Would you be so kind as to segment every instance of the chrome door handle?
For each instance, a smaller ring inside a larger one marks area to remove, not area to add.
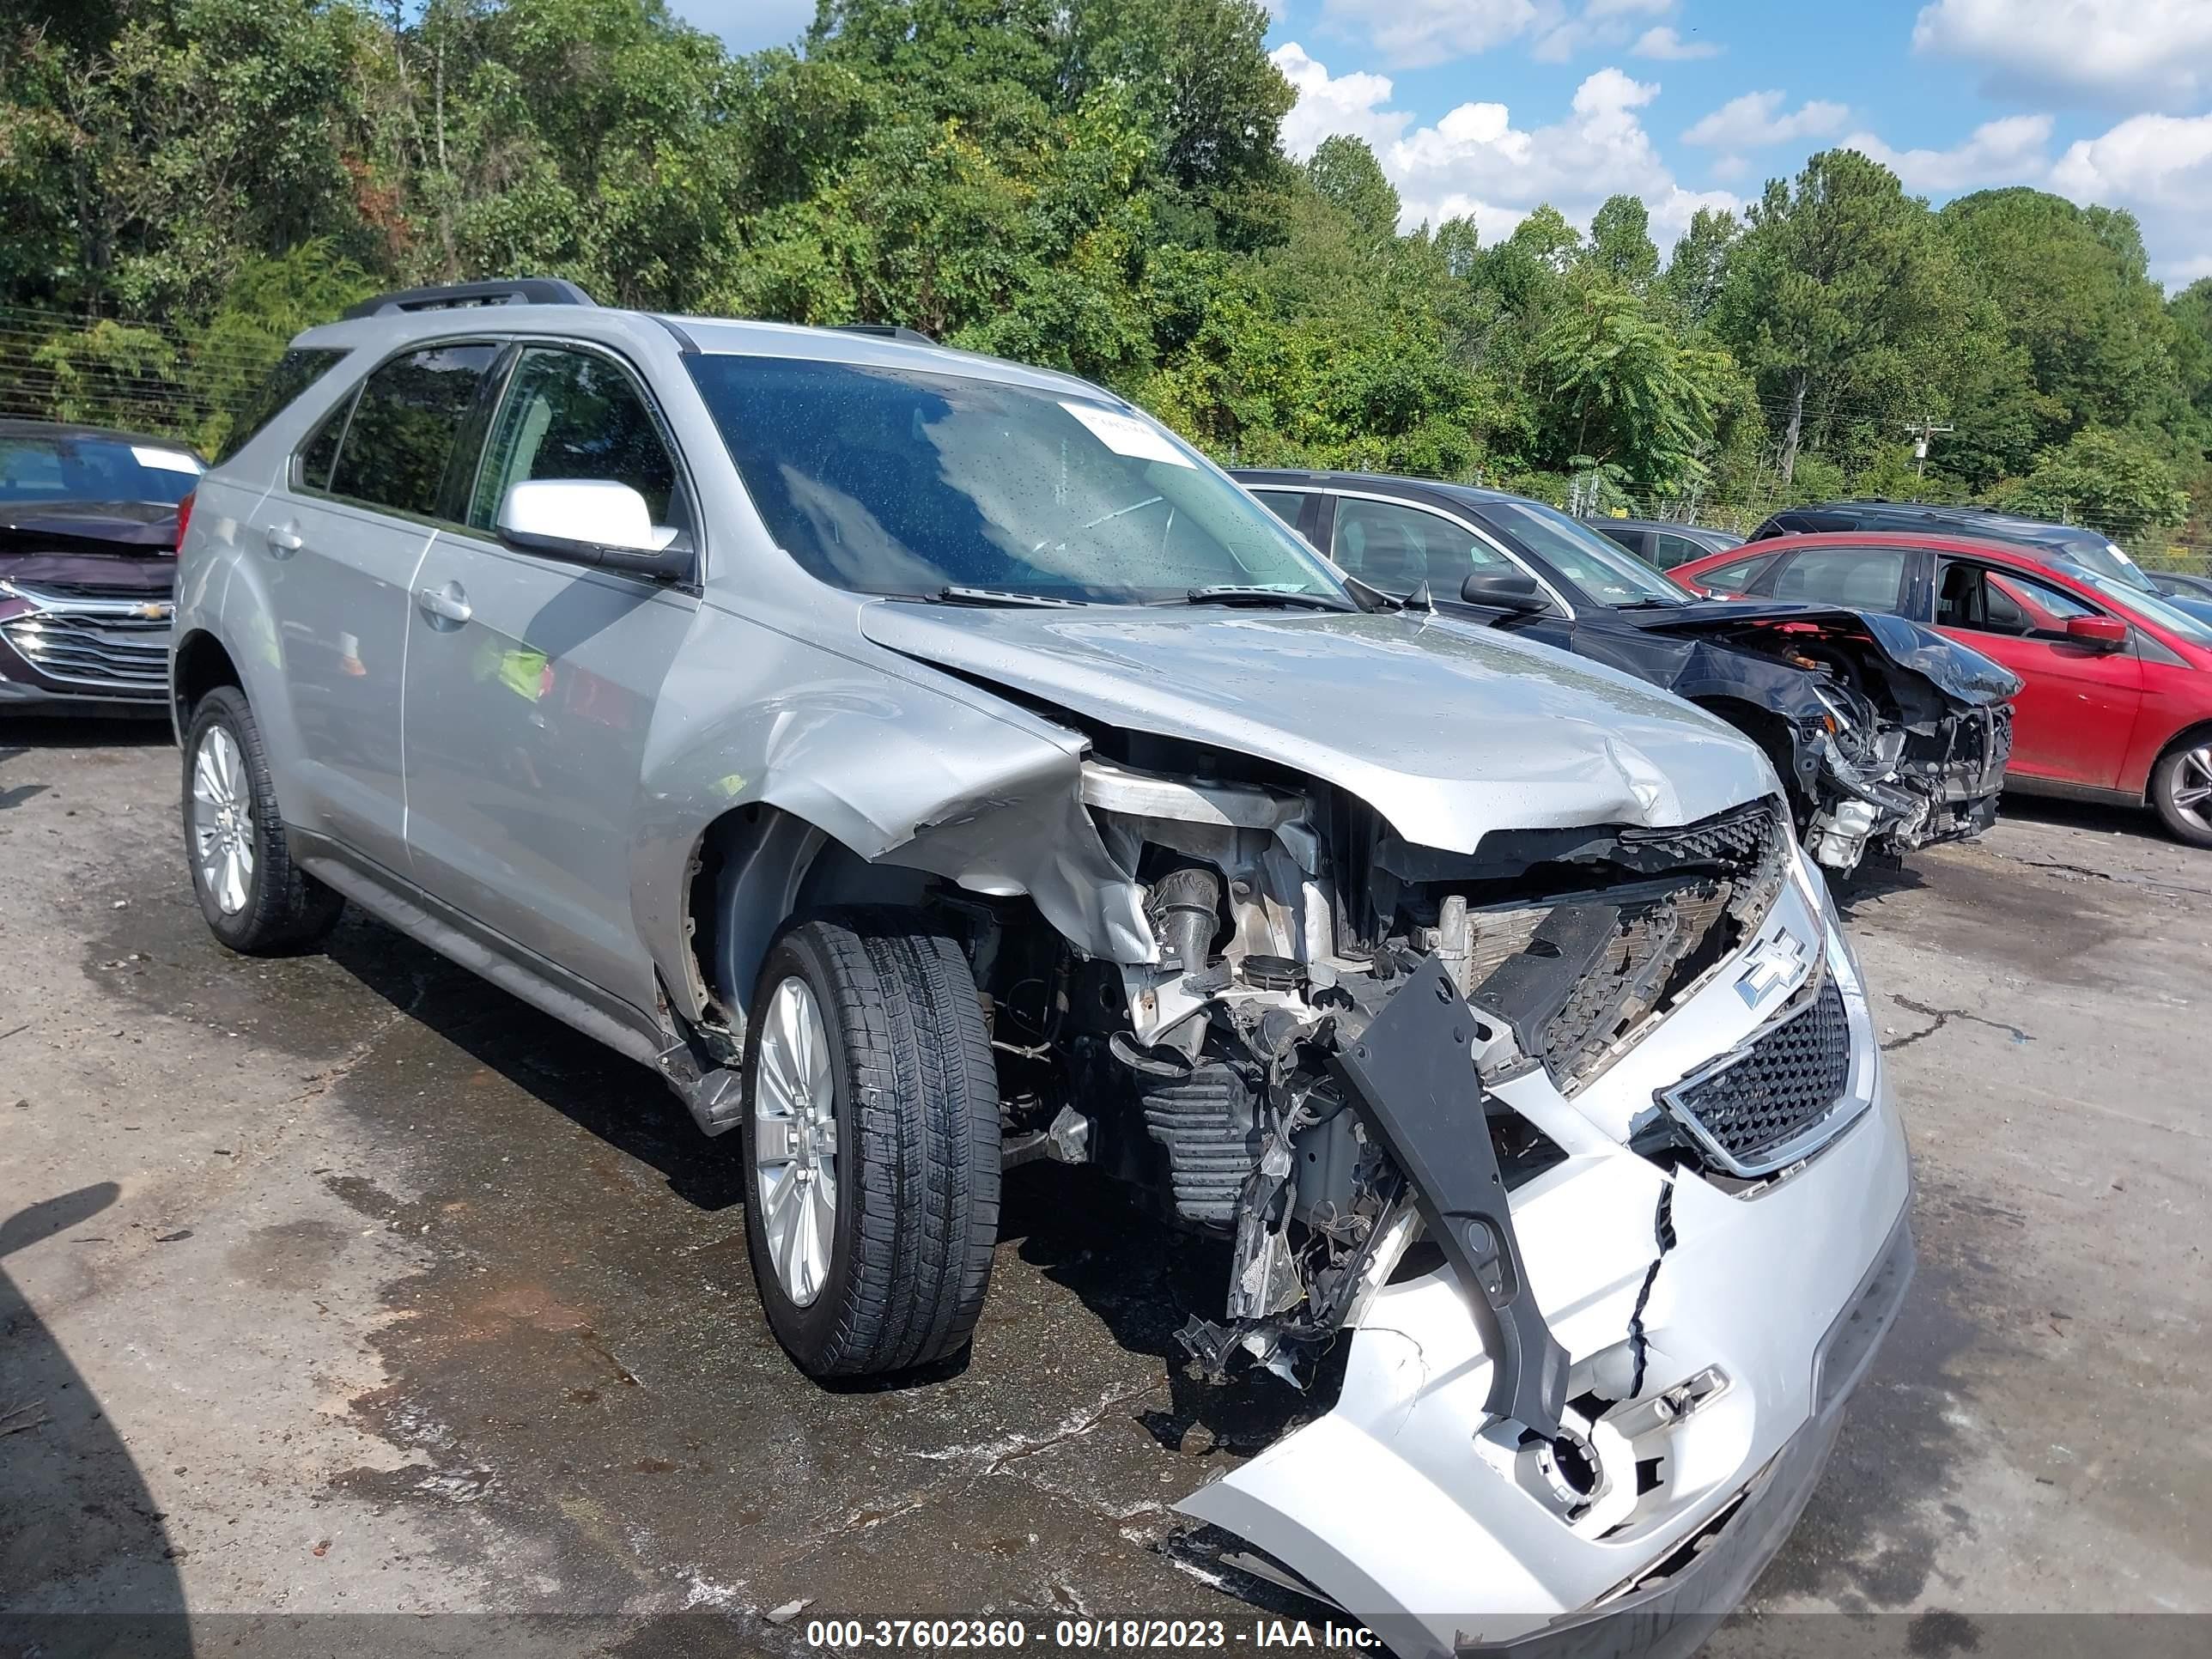
[[[449,583],[443,588],[422,587],[415,595],[418,606],[432,618],[464,624],[472,617],[472,609],[459,583]]]
[[[301,550],[304,544],[304,539],[294,526],[289,525],[268,529],[264,533],[264,540],[270,552],[276,556],[283,557]]]

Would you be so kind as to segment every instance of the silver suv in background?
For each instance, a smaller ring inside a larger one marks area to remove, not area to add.
[[[394,295],[300,337],[286,370],[313,383],[203,482],[182,551],[173,672],[191,879],[216,937],[249,952],[307,944],[347,900],[659,1071],[708,1133],[742,1135],[751,1261],[769,1325],[815,1376],[903,1370],[962,1350],[986,1296],[1003,1170],[1036,1158],[1097,1165],[1146,1194],[1160,1224],[1227,1240],[1234,1270],[1182,1338],[1208,1374],[1256,1364],[1333,1392],[1334,1407],[1184,1502],[1414,1655],[1620,1618],[1640,1632],[1726,1609],[1787,1534],[1911,1273],[1907,1161],[1856,963],[1759,751],[1716,720],[1624,675],[1351,586],[1222,472],[1133,408],[1088,383],[878,331],[837,331],[602,310],[562,284],[528,282]]]

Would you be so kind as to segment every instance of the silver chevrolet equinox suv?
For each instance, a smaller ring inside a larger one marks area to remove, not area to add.
[[[879,327],[844,331],[637,314],[539,279],[390,295],[300,336],[278,371],[275,414],[198,487],[180,550],[172,674],[190,878],[216,937],[241,952],[301,948],[348,902],[658,1071],[708,1133],[742,1136],[751,1264],[769,1323],[799,1365],[817,1376],[912,1369],[965,1348],[987,1291],[1005,1171],[1036,1158],[1091,1164],[1133,1185],[1161,1225],[1218,1237],[1232,1267],[1182,1340],[1204,1374],[1259,1365],[1316,1391],[1311,1419],[1181,1505],[1249,1540],[1265,1572],[1350,1610],[1407,1656],[1494,1641],[1589,1642],[1592,1620],[1692,1645],[1781,1544],[1911,1275],[1907,1157],[1856,962],[1759,750],[1715,719],[1626,676],[1348,582],[1184,441],[1097,386]]]

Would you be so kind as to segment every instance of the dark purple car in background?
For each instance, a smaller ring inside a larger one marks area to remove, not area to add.
[[[0,716],[13,712],[155,714],[167,712],[167,659],[181,505],[195,489],[206,464],[190,447],[173,441],[40,421],[0,420]]]

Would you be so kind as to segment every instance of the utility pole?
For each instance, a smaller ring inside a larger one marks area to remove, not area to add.
[[[1935,424],[1924,415],[1920,421],[1905,422],[1905,430],[1915,439],[1916,477],[1923,478],[1931,436],[1952,433],[1955,428],[1949,423]]]

